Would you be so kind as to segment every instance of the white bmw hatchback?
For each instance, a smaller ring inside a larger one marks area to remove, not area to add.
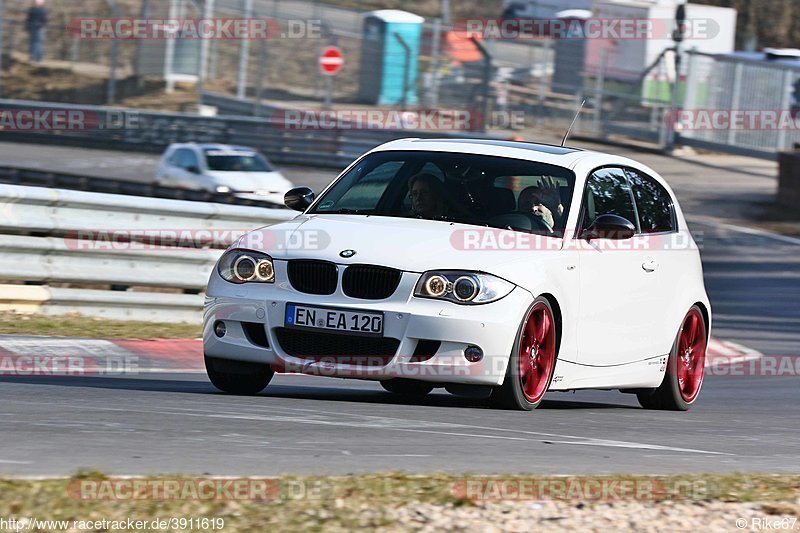
[[[251,395],[264,389],[276,371],[377,380],[390,392],[411,396],[425,395],[438,386],[457,394],[484,394],[497,406],[527,410],[538,406],[547,390],[614,389],[635,394],[645,408],[686,410],[696,402],[702,383],[711,316],[699,253],[673,193],[663,179],[645,165],[618,156],[570,148],[522,142],[464,139],[403,139],[379,146],[354,162],[318,196],[302,186],[286,194],[286,205],[303,213],[293,220],[247,233],[224,253],[211,275],[207,291],[203,336],[207,371],[213,385],[226,392]]]

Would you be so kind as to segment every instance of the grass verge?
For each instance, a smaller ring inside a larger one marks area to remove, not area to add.
[[[273,528],[284,530],[348,530],[381,527],[397,527],[395,510],[424,504],[440,506],[444,509],[471,508],[502,502],[505,497],[496,492],[492,498],[490,487],[521,487],[523,483],[545,483],[545,488],[567,483],[582,487],[625,482],[670,489],[645,498],[628,496],[621,498],[607,495],[594,500],[574,494],[557,498],[566,504],[581,509],[597,504],[624,505],[629,500],[652,505],[687,502],[700,505],[704,502],[752,502],[760,505],[759,511],[767,515],[796,515],[800,513],[800,475],[703,475],[655,477],[651,476],[587,476],[565,477],[513,476],[461,476],[442,474],[415,476],[393,473],[342,477],[309,477],[247,478],[251,488],[258,482],[267,483],[268,491],[255,490],[253,494],[268,495],[257,500],[247,497],[214,499],[192,496],[194,486],[199,494],[200,481],[209,483],[210,477],[165,476],[130,479],[110,478],[98,472],[83,472],[69,479],[38,480],[0,479],[0,517],[35,517],[42,520],[152,520],[156,517],[174,517],[223,519],[225,531],[255,531]],[[152,495],[157,487],[167,487],[166,482],[179,483],[180,492],[190,498],[131,497],[132,491]],[[512,496],[513,503],[549,499],[534,491],[523,497]],[[136,481],[145,483],[131,490]],[[469,486],[483,488],[464,491]]]
[[[200,323],[194,324],[182,323],[176,324],[143,322],[139,321],[122,321],[92,318],[78,315],[51,316],[41,315],[27,315],[4,312],[0,314],[0,334],[80,337],[106,339],[117,339],[121,338],[130,339],[140,338],[144,339],[165,338],[199,338],[202,333],[202,327]]]

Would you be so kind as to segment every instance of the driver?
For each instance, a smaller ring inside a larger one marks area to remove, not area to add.
[[[420,173],[411,177],[408,182],[413,212],[417,215],[424,218],[437,218],[454,215],[454,210],[452,205],[448,200],[446,191],[444,185],[435,175],[427,173]]]

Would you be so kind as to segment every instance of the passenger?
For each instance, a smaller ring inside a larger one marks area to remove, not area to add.
[[[448,199],[447,193],[442,181],[432,174],[426,173],[421,173],[411,177],[408,182],[410,195],[414,214],[424,218],[435,218],[455,216],[456,214],[452,204]]]
[[[531,213],[541,218],[553,229],[561,226],[562,218],[564,210],[561,203],[558,185],[553,178],[545,176],[541,178],[539,185],[528,187],[521,191],[518,201],[518,210],[524,212]]]

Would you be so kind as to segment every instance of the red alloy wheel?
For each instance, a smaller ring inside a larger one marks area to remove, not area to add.
[[[703,380],[707,345],[705,325],[699,310],[692,308],[684,320],[679,336],[676,357],[676,375],[678,382],[678,388],[683,400],[688,403],[693,402],[700,390]]]
[[[556,333],[553,317],[549,308],[544,302],[538,302],[531,310],[525,322],[519,341],[519,377],[522,393],[527,401],[534,404],[541,400],[549,385],[555,357],[556,343]]]

